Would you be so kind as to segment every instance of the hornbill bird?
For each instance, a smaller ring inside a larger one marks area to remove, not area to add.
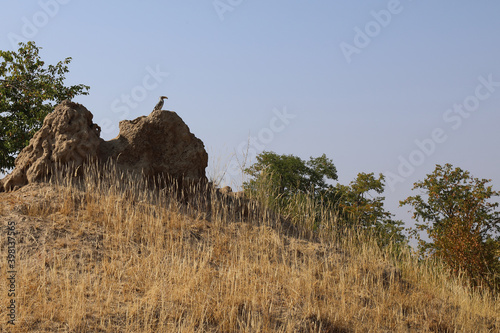
[[[164,99],[168,99],[168,97],[164,96],[160,96],[159,102],[158,102],[154,108],[154,110],[162,110],[162,108],[164,104]]]

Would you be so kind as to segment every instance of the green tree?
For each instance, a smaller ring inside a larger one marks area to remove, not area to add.
[[[263,152],[257,156],[257,162],[244,171],[252,178],[243,184],[244,189],[254,197],[275,209],[297,221],[308,220],[307,226],[315,229],[323,223],[326,216],[333,216],[327,212],[340,213],[341,218],[334,227],[360,228],[375,235],[382,246],[391,243],[401,245],[406,244],[406,238],[403,234],[402,222],[391,219],[394,215],[384,210],[383,203],[384,197],[380,196],[372,197],[372,194],[381,194],[384,190],[384,177],[381,173],[377,179],[373,173],[368,174],[360,173],[355,181],[348,186],[337,184],[336,186],[329,184],[327,180],[337,180],[337,171],[332,161],[324,155],[316,158],[311,157],[307,162],[294,155],[279,155],[273,152]]]
[[[315,231],[324,221],[324,215],[331,202],[329,198],[333,197],[333,186],[327,183],[328,179],[337,180],[337,172],[333,162],[324,155],[316,158],[311,157],[307,162],[296,156],[290,155],[279,155],[273,152],[264,152],[257,156],[257,162],[243,171],[250,176],[250,180],[242,185],[249,196],[284,216],[305,232],[310,233]]]
[[[359,173],[356,179],[351,182],[349,186],[337,184],[335,188],[337,207],[339,208],[348,227],[359,227],[373,234],[382,246],[390,244],[406,245],[407,241],[406,237],[403,233],[404,228],[402,221],[393,219],[393,214],[385,210],[383,202],[385,197],[379,195],[384,192],[385,182],[385,177],[380,173],[377,179],[373,173]]]
[[[491,180],[471,177],[469,172],[448,164],[443,166],[437,165],[433,173],[428,175],[424,181],[415,182],[413,190],[419,189],[424,191],[424,195],[411,196],[399,203],[403,205],[411,205],[414,209],[414,217],[418,223],[411,233],[419,240],[419,247],[421,255],[425,257],[430,256],[440,257],[454,272],[464,271],[475,285],[484,284],[498,287],[498,276],[500,269],[498,246],[500,239],[500,213],[496,211],[498,203],[489,201],[500,194],[487,185]],[[421,239],[419,233],[425,230],[430,238],[430,242]]]
[[[257,156],[257,162],[243,171],[252,178],[243,184],[244,189],[251,192],[262,188],[264,183],[268,188],[268,192],[273,193],[281,197],[285,198],[298,193],[308,193],[316,197],[324,195],[329,191],[333,190],[333,186],[327,183],[328,179],[333,180],[337,180],[337,172],[336,168],[331,160],[327,158],[325,154],[316,158],[311,157],[307,162],[296,156],[290,155],[279,155],[273,152],[264,151]]]
[[[46,115],[52,111],[55,105],[66,99],[71,99],[78,95],[87,95],[89,87],[81,84],[68,87],[64,85],[65,74],[69,72],[67,65],[71,62],[71,57],[52,65],[46,66],[39,56],[39,49],[33,41],[26,44],[20,42],[18,51],[0,51],[0,113],[0,172],[5,172],[14,167],[15,156],[25,147],[36,132],[41,126]]]

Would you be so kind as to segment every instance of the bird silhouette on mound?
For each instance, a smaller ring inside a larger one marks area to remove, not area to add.
[[[168,99],[168,97],[164,96],[160,96],[159,102],[158,102],[154,108],[154,110],[159,110],[161,111],[164,104],[164,99]]]

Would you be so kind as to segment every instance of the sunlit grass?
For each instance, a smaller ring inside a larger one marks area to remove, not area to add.
[[[5,227],[10,218],[17,222],[17,322],[14,328],[6,327],[6,307],[0,307],[1,329],[19,332],[238,332],[255,332],[448,331],[478,332],[497,331],[500,327],[500,301],[489,294],[470,291],[464,282],[450,276],[437,263],[420,262],[407,250],[395,256],[391,248],[380,249],[374,240],[361,234],[338,229],[338,214],[328,209],[320,213],[322,229],[308,217],[316,209],[310,201],[301,200],[293,216],[281,217],[255,202],[226,197],[208,187],[192,187],[190,197],[180,195],[170,187],[161,190],[137,178],[120,174],[108,166],[106,171],[87,166],[84,180],[56,175],[49,184],[31,185],[16,192],[0,194],[0,220]],[[0,281],[6,281],[6,260],[0,260]],[[7,284],[1,282],[0,295],[7,295]],[[6,237],[2,237],[2,254],[6,248]]]

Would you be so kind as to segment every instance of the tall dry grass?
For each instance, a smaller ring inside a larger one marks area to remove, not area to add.
[[[391,332],[424,331],[451,332],[455,331],[476,332],[498,331],[500,327],[500,301],[491,295],[472,291],[461,281],[448,275],[437,263],[419,262],[407,251],[394,256],[390,249],[380,249],[374,241],[363,235],[335,230],[336,214],[325,211],[321,217],[327,228],[311,230],[306,218],[291,229],[282,218],[251,201],[240,203],[209,188],[193,188],[194,195],[184,197],[170,188],[161,190],[136,178],[118,173],[110,165],[105,171],[91,166],[84,171],[85,179],[71,178],[65,173],[56,174],[49,183],[28,186],[16,192],[0,194],[0,220],[4,231],[8,221],[15,221],[17,230],[16,326],[6,325],[7,282],[0,282],[0,294],[4,301],[0,309],[0,331],[33,332],[352,332],[362,331]],[[0,281],[7,280],[6,260],[3,254],[0,263]],[[6,237],[2,234],[1,245],[2,255],[6,250]],[[307,217],[307,204],[300,213]]]

